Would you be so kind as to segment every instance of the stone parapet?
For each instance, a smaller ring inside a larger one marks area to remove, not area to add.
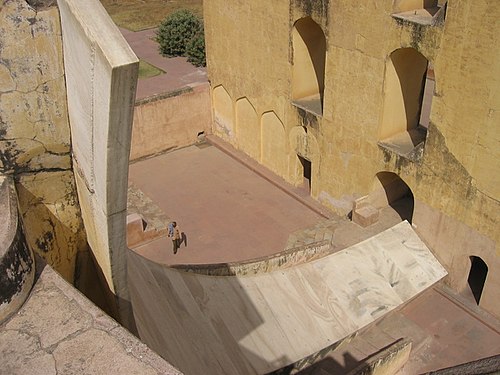
[[[396,374],[404,365],[408,361],[413,343],[410,340],[400,339],[367,359],[363,364],[348,373],[348,375],[389,375]]]
[[[0,213],[2,213],[0,220],[0,323],[16,312],[26,299],[33,284],[34,276],[34,268],[33,255],[26,243],[23,231],[19,220],[16,195],[13,180],[8,177],[0,176]]]
[[[254,275],[267,272],[271,272],[279,269],[283,269],[318,259],[331,254],[331,241],[325,240],[316,242],[283,251],[272,255],[246,261],[225,263],[209,264],[183,264],[171,266],[174,268],[189,272],[206,275],[215,276],[237,276]]]

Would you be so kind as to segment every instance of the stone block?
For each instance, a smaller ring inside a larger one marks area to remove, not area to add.
[[[144,236],[144,232],[147,225],[146,221],[142,217],[142,216],[136,213],[134,213],[127,216],[127,243],[128,247],[132,247],[142,241]]]
[[[366,227],[371,225],[377,222],[379,217],[379,210],[374,207],[370,205],[365,206],[357,209],[353,212],[352,221],[361,226]]]

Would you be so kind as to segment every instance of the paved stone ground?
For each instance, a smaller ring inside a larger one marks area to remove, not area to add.
[[[0,327],[0,373],[12,375],[57,374],[119,374],[156,375],[163,374],[180,375],[181,373],[170,365],[94,305],[49,267],[45,266],[39,273],[39,277],[28,299],[20,310]]]
[[[187,59],[183,57],[165,58],[158,53],[158,44],[151,38],[154,38],[156,29],[151,29],[135,32],[120,28],[122,34],[138,57],[152,65],[161,69],[167,73],[149,78],[139,79],[136,94],[136,99],[138,100],[155,95],[180,89],[186,87],[193,87],[208,82],[206,68],[198,68],[187,62]]]
[[[171,240],[165,237],[136,248],[137,252],[155,261],[167,264],[192,263],[211,263],[237,261],[272,254],[285,249],[289,234],[302,228],[311,226],[324,218],[259,176],[213,146],[200,148],[192,146],[131,164],[129,180],[164,211],[166,215],[176,221],[187,236],[187,247],[185,242],[177,255],[173,255]]]
[[[311,367],[301,372],[302,375],[342,375],[357,367],[366,358],[403,337],[409,337],[413,343],[409,361],[397,374],[408,375],[420,374],[500,354],[500,326],[499,322],[467,301],[457,299],[456,295],[444,286],[440,285],[428,290],[399,310],[389,314],[366,329],[350,342]]]

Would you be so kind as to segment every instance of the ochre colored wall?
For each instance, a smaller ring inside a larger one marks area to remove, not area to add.
[[[236,101],[236,131],[238,142],[238,147],[256,160],[260,161],[260,145],[261,147],[260,126],[259,119],[255,110],[247,98],[241,98]]]
[[[34,10],[24,0],[4,2],[0,11],[0,173],[15,176],[20,212],[23,223],[27,242],[31,248],[66,279],[70,283],[76,282],[78,253],[88,251],[72,170],[70,150],[70,132],[67,111],[60,22],[57,6],[42,10]]]
[[[393,11],[395,13],[408,11],[415,10],[423,8],[427,8],[436,6],[438,2],[437,0],[394,0],[394,4]]]
[[[371,192],[376,174],[384,171],[396,173],[410,188],[415,198],[414,225],[423,239],[432,243],[433,250],[449,271],[448,283],[458,291],[466,286],[470,266],[469,256],[479,254],[488,265],[489,273],[480,305],[500,317],[500,303],[492,292],[500,287],[500,256],[498,227],[500,207],[500,132],[499,125],[500,90],[499,25],[500,3],[484,0],[472,3],[458,0],[448,2],[446,19],[443,25],[425,26],[393,18],[394,4],[392,0],[359,3],[334,0],[317,2],[307,0],[273,1],[257,0],[241,4],[234,1],[206,0],[204,13],[209,76],[214,98],[218,87],[223,87],[229,98],[223,106],[228,114],[236,110],[236,98],[246,98],[255,111],[260,122],[264,123],[264,114],[272,111],[283,125],[286,148],[279,133],[270,134],[258,128],[238,129],[234,136],[224,138],[296,185],[302,184],[297,153],[312,162],[312,196],[335,211],[345,215],[352,209],[354,200]],[[391,53],[402,48],[412,48],[433,65],[436,81],[425,148],[412,161],[378,145],[379,136],[384,126],[384,106],[396,105],[383,91],[388,79],[387,68]],[[327,41],[323,109],[321,117],[293,106],[293,24],[302,17],[310,17],[324,30]],[[221,109],[220,100],[214,100],[215,125]],[[261,145],[261,155],[255,155],[249,142]],[[476,243],[459,241],[466,237],[478,239]],[[406,8],[420,5],[398,2]],[[457,225],[461,228],[460,236],[454,235]],[[272,159],[287,161],[269,164]],[[271,139],[279,145],[272,148]]]
[[[132,160],[162,152],[178,147],[182,147],[196,143],[198,139],[198,133],[203,132],[207,135],[211,130],[211,123],[210,88],[208,84],[204,84],[186,92],[156,100],[142,101],[135,105],[132,133],[132,139],[130,159]]]

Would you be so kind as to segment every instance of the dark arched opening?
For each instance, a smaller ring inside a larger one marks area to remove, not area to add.
[[[407,220],[410,224],[412,221],[414,206],[414,197],[412,192],[408,185],[396,174],[391,172],[378,172],[376,176],[385,193],[388,205],[392,207],[402,220]]]
[[[468,279],[468,283],[473,295],[476,302],[479,305],[480,300],[486,279],[488,271],[488,267],[484,261],[480,257],[474,256],[470,256],[471,266]]]

